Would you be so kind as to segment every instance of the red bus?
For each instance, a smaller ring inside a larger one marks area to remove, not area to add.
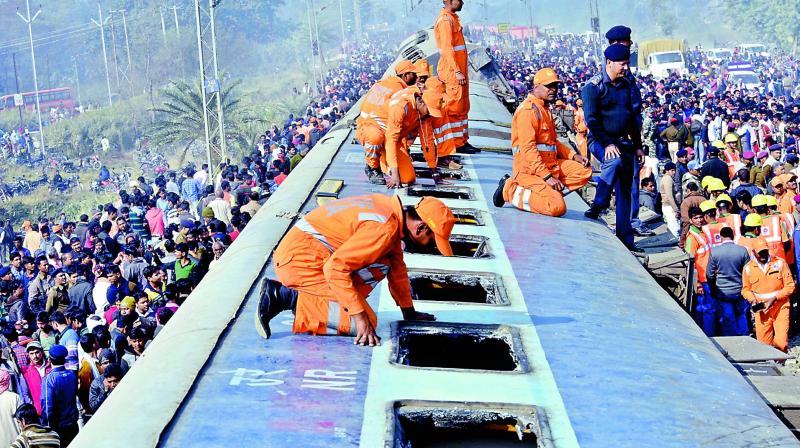
[[[63,88],[47,89],[39,91],[39,99],[42,112],[45,113],[52,108],[60,107],[71,111],[75,105],[71,93],[71,88],[65,87]],[[12,110],[16,108],[13,94],[0,96],[0,110]],[[36,103],[35,92],[26,92],[21,94],[23,95],[24,107],[28,110],[35,110]]]

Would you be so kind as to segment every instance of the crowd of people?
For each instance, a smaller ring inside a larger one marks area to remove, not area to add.
[[[641,141],[646,156],[637,177],[639,206],[656,212],[695,264],[695,302],[692,310],[698,324],[710,337],[754,334],[761,341],[786,352],[790,328],[798,329],[798,295],[794,288],[800,249],[794,240],[800,235],[800,201],[797,179],[800,174],[800,102],[798,97],[800,62],[786,54],[744,54],[735,49],[730,60],[715,60],[697,47],[687,52],[689,74],[673,73],[666,79],[632,74],[641,96],[641,119]],[[519,94],[526,94],[538,67],[554,67],[563,83],[554,115],[567,108],[574,120],[556,121],[556,127],[568,131],[578,150],[585,151],[586,128],[581,90],[604,65],[594,57],[594,43],[581,36],[554,36],[552,44],[526,53],[504,50],[516,47],[514,40],[502,37],[491,50],[507,79]],[[741,81],[736,81],[727,68],[730,63],[748,65],[759,77],[759,86],[748,89]],[[643,229],[640,236],[652,235],[651,229]]]
[[[215,173],[205,164],[198,169],[189,166],[178,173],[170,172],[152,179],[141,177],[130,182],[113,203],[101,205],[72,220],[65,216],[27,220],[16,225],[9,220],[0,220],[0,351],[0,402],[9,402],[0,407],[0,446],[8,446],[22,434],[29,439],[57,440],[65,447],[78,431],[79,424],[88,421],[194,289],[259,210],[261,206],[322,137],[385,71],[392,56],[382,48],[369,43],[351,54],[319,83],[320,93],[314,96],[303,116],[289,116],[284,123],[275,124],[263,133],[256,148],[238,163],[223,163]]]

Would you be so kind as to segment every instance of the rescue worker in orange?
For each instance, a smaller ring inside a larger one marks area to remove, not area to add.
[[[468,116],[470,108],[468,70],[468,53],[460,19],[457,13],[463,8],[464,0],[443,0],[443,7],[434,24],[434,33],[436,42],[440,55],[437,68],[438,77],[446,84],[446,92],[449,102],[447,110],[448,130],[444,138],[453,140],[453,146],[456,152],[473,153],[479,150],[468,143]],[[444,156],[452,154],[443,149],[439,156]]]
[[[763,223],[761,216],[756,213],[750,213],[745,218],[742,228],[742,236],[734,239],[735,244],[741,245],[749,250],[751,254],[751,258],[755,258],[752,250],[761,242],[767,243],[761,235],[761,231]]]
[[[425,59],[421,59],[414,62],[416,68],[417,80],[416,84],[423,92],[425,84],[430,77],[431,76],[429,62]]]
[[[773,257],[780,258],[786,261],[787,257],[786,253],[791,249],[788,229],[780,214],[775,215],[771,214],[769,210],[768,201],[771,196],[763,195],[757,195],[752,198],[751,205],[762,218],[762,225],[760,235],[766,242],[769,247]]]
[[[356,139],[363,145],[365,152],[365,173],[370,182],[376,184],[385,184],[384,174],[380,167],[380,158],[385,148],[385,136],[388,118],[389,104],[391,97],[396,93],[416,83],[418,78],[417,73],[417,67],[411,61],[402,60],[395,67],[396,76],[391,76],[374,84],[367,93],[362,102],[359,116],[357,122]]]
[[[447,154],[454,154],[453,140],[445,138],[444,134],[448,133],[447,126],[447,108],[448,100],[446,94],[446,85],[437,77],[429,79],[421,89],[423,92],[427,89],[433,89],[443,97],[442,117],[438,117],[423,121],[420,130],[420,145],[426,160],[428,167],[432,169],[445,168],[455,170],[463,167]]]
[[[723,241],[720,232],[722,228],[729,227],[725,221],[718,221],[717,216],[718,211],[714,200],[706,200],[700,204],[700,208],[704,215],[704,223],[701,229],[710,248],[720,245]]]
[[[753,248],[755,259],[750,261],[743,270],[742,296],[751,304],[755,319],[755,330],[757,339],[762,342],[773,346],[785,352],[788,348],[788,336],[790,312],[790,306],[789,299],[795,288],[795,284],[788,264],[782,259],[772,256],[768,247],[763,241],[759,241]]]
[[[375,332],[378,318],[366,299],[381,280],[388,277],[389,290],[406,320],[435,320],[433,315],[416,311],[412,302],[411,290],[403,254],[404,248],[417,247],[423,252],[434,246],[444,256],[454,255],[448,239],[456,220],[449,208],[437,198],[425,197],[415,206],[403,206],[398,196],[364,195],[331,201],[302,217],[286,235],[272,255],[278,281],[268,279],[264,282],[257,314],[257,326],[262,336],[270,338],[269,321],[282,311],[291,310],[295,313],[293,332],[317,335],[334,334],[355,336],[354,344],[375,346],[381,343]]]
[[[425,84],[433,87],[425,89],[424,94],[417,86],[411,86],[396,93],[390,100],[386,131],[385,151],[381,154],[380,161],[381,169],[387,176],[386,184],[387,188],[397,188],[404,184],[413,184],[416,180],[416,175],[410,155],[409,148],[416,139],[422,123],[430,117],[443,117],[442,107],[445,102],[441,89],[435,87],[440,81],[436,78],[430,78]]]
[[[561,82],[553,68],[543,68],[536,73],[533,80],[534,87],[532,92],[517,109],[512,120],[513,177],[506,175],[501,179],[493,197],[494,206],[501,207],[507,202],[522,210],[549,216],[563,216],[566,212],[566,206],[563,195],[583,187],[590,179],[592,172],[587,158],[558,141],[552,116],[549,107],[555,100]]]
[[[787,173],[779,176],[783,178],[785,191],[779,200],[779,204],[778,209],[781,214],[793,214],[796,205],[794,198],[797,194],[797,176],[792,173]]]
[[[691,224],[685,243],[685,252],[694,259],[696,278],[696,288],[697,304],[694,311],[694,319],[702,329],[708,337],[715,336],[716,326],[715,318],[716,314],[716,302],[711,294],[706,275],[711,246],[702,229],[705,222],[705,215],[700,207],[690,207],[688,212]]]
[[[732,229],[734,233],[734,239],[738,239],[741,235],[742,222],[741,215],[737,213],[731,213],[732,207],[732,198],[727,194],[722,193],[716,199],[716,204],[718,215],[718,220],[726,223],[726,225]]]

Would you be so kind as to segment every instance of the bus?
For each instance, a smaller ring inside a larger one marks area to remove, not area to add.
[[[61,88],[39,90],[39,99],[42,112],[46,112],[52,108],[64,108],[71,111],[75,105],[71,93],[71,88],[67,87]],[[0,96],[0,110],[12,110],[16,108],[14,98],[14,94]],[[23,95],[24,107],[28,110],[35,110],[36,105],[35,92],[26,92],[21,94]]]

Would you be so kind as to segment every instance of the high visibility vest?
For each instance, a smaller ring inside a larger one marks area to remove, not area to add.
[[[709,256],[710,256],[710,247],[704,235],[690,230],[687,237],[687,243],[691,242],[691,246],[693,249],[693,253],[688,254],[693,257],[695,262],[695,270],[696,270],[699,282],[704,283],[707,281],[706,275]]]
[[[782,225],[783,221],[781,215],[770,215],[763,218],[763,222],[761,231],[761,235],[766,241],[772,255],[785,260],[786,256],[782,238]]]
[[[763,240],[763,237],[760,236],[756,237],[751,237],[743,235],[733,241],[734,243],[743,247],[745,247],[750,255],[751,260],[756,260],[754,255],[753,250],[756,244],[760,239]]]
[[[716,247],[722,243],[722,238],[720,234],[720,229],[727,227],[731,227],[724,221],[711,224],[707,224],[702,227],[702,230],[705,236],[706,240],[710,247]]]
[[[729,150],[723,150],[723,155],[725,162],[728,166],[729,176],[732,180],[734,177],[735,171],[734,167],[740,160],[739,154],[734,152],[730,152]]]
[[[721,218],[726,222],[726,224],[734,231],[734,239],[741,237],[741,225],[742,227],[741,216],[737,213],[733,213],[728,215]]]

